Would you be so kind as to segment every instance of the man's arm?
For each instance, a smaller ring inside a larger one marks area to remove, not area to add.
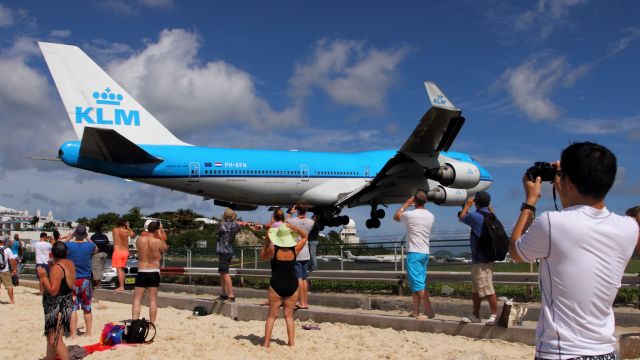
[[[12,275],[16,275],[17,273],[17,262],[16,258],[12,258],[9,262],[12,270]]]
[[[462,210],[458,215],[459,220],[461,220],[467,216],[471,207],[474,203],[474,198],[470,198],[468,199],[467,199],[464,206]]]
[[[523,262],[527,261],[521,257],[516,248],[516,243],[528,229],[535,217],[535,211],[524,207],[520,212],[520,214],[512,232],[509,250],[510,257],[516,262]],[[537,177],[535,182],[530,181],[526,175],[523,178],[523,185],[525,193],[526,204],[534,208],[540,196],[541,190],[541,178]]]
[[[404,211],[410,206],[414,204],[414,197],[412,196],[404,202],[402,206],[395,212],[394,216],[394,220],[398,222],[401,222],[401,216]]]

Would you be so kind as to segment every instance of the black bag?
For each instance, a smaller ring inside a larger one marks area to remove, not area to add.
[[[13,286],[19,286],[19,278],[17,274],[12,274],[11,278]]]
[[[143,319],[139,319],[124,321],[127,325],[124,334],[124,340],[128,343],[148,343],[152,342],[155,337],[156,333],[156,329],[154,324],[144,318]],[[150,340],[146,340],[149,334],[150,327],[153,327],[153,336]]]
[[[207,309],[203,306],[195,306],[193,310],[193,316],[204,316],[209,315],[209,313]]]
[[[500,261],[504,260],[508,251],[510,243],[509,237],[507,236],[503,226],[494,214],[481,212],[484,218],[483,226],[478,241],[478,246],[481,253],[488,261]]]

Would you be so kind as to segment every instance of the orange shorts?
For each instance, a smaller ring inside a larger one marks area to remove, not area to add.
[[[129,255],[129,251],[127,250],[114,250],[112,257],[112,267],[117,268],[122,268],[126,267],[126,263]]]

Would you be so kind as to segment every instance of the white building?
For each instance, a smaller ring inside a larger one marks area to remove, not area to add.
[[[40,210],[36,210],[35,216],[39,218],[35,225],[31,225],[32,220],[34,215],[31,215],[28,210],[17,210],[0,206],[0,236],[7,235],[11,235],[11,231],[40,230],[48,223],[53,222],[55,228],[60,229],[67,229],[65,222],[54,218],[52,211],[49,211],[46,216],[43,216]]]
[[[353,219],[350,219],[349,223],[348,224],[343,226],[343,228],[340,232],[340,237],[343,243],[348,244],[358,244],[360,243],[360,239],[357,235],[356,229],[356,225]]]

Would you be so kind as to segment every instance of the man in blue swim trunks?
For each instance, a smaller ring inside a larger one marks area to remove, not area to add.
[[[405,224],[407,229],[407,251],[406,262],[407,276],[412,293],[413,303],[413,312],[408,316],[416,318],[423,318],[420,314],[420,303],[423,302],[424,310],[424,315],[431,319],[435,316],[430,303],[429,294],[426,284],[427,267],[429,259],[429,244],[430,234],[434,221],[434,215],[423,207],[427,201],[427,197],[425,191],[418,191],[415,195],[410,198],[398,209],[394,215],[394,220]],[[406,211],[407,208],[412,205],[416,208],[412,211]]]

